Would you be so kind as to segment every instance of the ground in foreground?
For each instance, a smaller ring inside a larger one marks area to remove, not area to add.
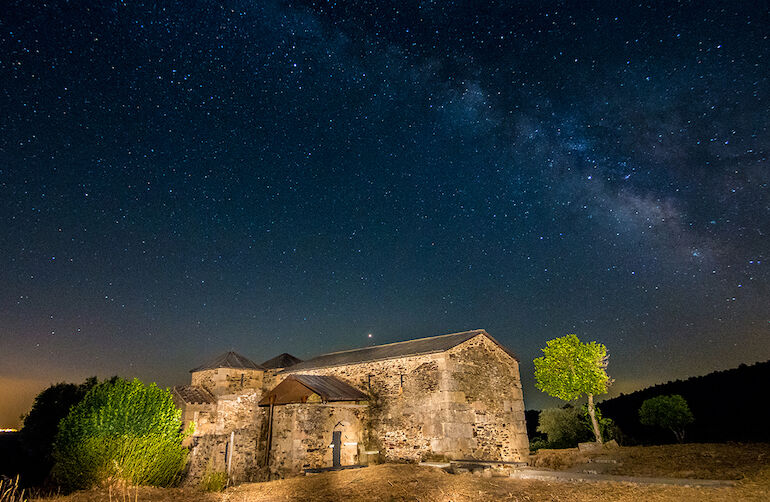
[[[175,502],[188,500],[234,502],[293,501],[337,501],[341,500],[449,502],[499,500],[524,501],[550,500],[555,501],[685,501],[732,500],[763,501],[770,500],[770,445],[733,445],[694,445],[622,448],[618,453],[624,460],[614,465],[618,474],[680,477],[686,464],[695,475],[685,477],[737,479],[735,487],[712,488],[597,482],[585,483],[485,478],[471,474],[452,475],[437,469],[412,465],[385,464],[366,468],[326,473],[262,483],[251,483],[233,487],[220,494],[206,493],[190,489],[164,489],[140,488],[130,496],[143,501]],[[54,499],[58,502],[103,501],[110,499],[106,490],[92,490]],[[121,495],[112,492],[112,500],[121,500]]]

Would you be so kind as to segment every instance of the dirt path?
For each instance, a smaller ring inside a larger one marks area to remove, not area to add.
[[[709,487],[735,487],[736,481],[724,480],[696,479],[682,478],[648,477],[584,473],[564,471],[557,471],[530,469],[521,469],[511,474],[511,479],[530,479],[548,481],[591,482],[605,482],[628,483],[643,485],[663,485]]]

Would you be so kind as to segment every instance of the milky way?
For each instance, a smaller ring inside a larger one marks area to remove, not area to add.
[[[219,352],[234,349],[260,362],[284,351],[297,356],[483,327],[521,357],[526,404],[537,407],[549,403],[533,385],[531,361],[548,339],[570,333],[607,344],[616,392],[770,357],[770,196],[768,192],[770,16],[767,3],[681,2],[499,2],[480,7],[474,2],[222,2],[16,2],[0,12],[0,383],[22,389],[19,404],[0,419],[13,422],[37,390],[52,381],[118,374],[168,384],[185,383],[187,370]]]

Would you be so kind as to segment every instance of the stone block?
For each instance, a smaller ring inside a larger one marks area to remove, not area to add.
[[[581,453],[589,453],[598,452],[602,450],[602,444],[597,442],[586,442],[584,443],[579,443],[578,448]]]
[[[443,426],[444,436],[448,438],[469,438],[473,436],[473,428],[471,424],[467,423],[444,423]]]

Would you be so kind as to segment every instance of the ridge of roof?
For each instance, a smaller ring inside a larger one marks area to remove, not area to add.
[[[332,352],[322,354],[317,357],[340,354],[359,351],[367,349],[396,346],[395,345],[405,344],[427,340],[433,340],[441,338],[452,337],[474,333],[474,336],[486,331],[482,329],[475,329],[473,330],[468,330],[460,332],[437,335],[406,340],[371,346]],[[306,361],[311,361],[316,358],[312,358]]]
[[[441,352],[448,350],[478,335],[484,335],[513,358],[518,360],[516,355],[503,346],[483,329],[475,329],[460,332],[408,340],[380,345],[327,353],[315,357],[281,371],[281,373],[293,373],[301,370],[345,365]]]
[[[226,368],[241,369],[252,369],[263,370],[263,367],[242,355],[233,351],[228,351],[212,359],[200,366],[190,370],[191,373],[210,369]]]
[[[292,366],[304,361],[288,353],[285,352],[281,354],[261,363],[261,366],[267,369],[273,369],[284,368]]]

